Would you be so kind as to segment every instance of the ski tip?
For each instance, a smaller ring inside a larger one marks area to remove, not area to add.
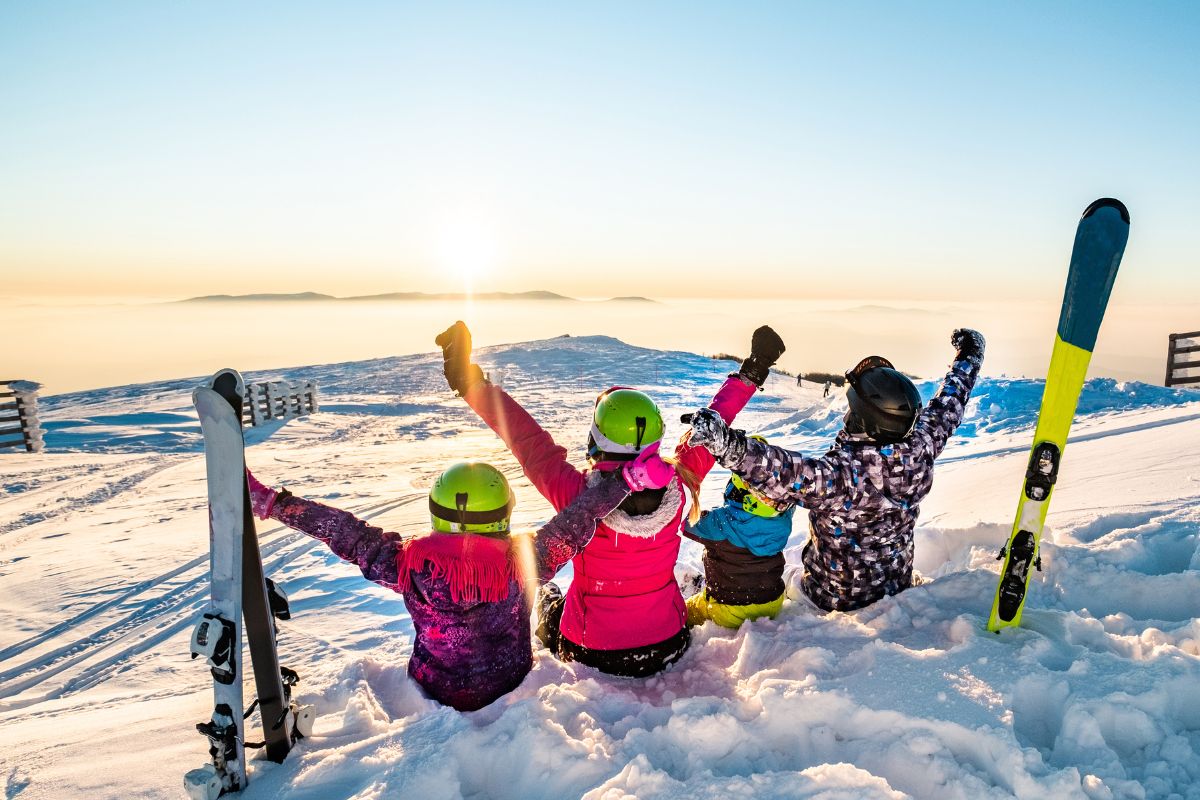
[[[236,369],[226,368],[215,373],[209,380],[207,385],[227,399],[243,397],[245,390],[244,380]]]
[[[1082,219],[1086,219],[1102,208],[1108,207],[1116,209],[1125,223],[1129,225],[1130,219],[1129,214],[1125,205],[1120,201],[1114,198],[1100,198],[1089,205],[1082,215]]]
[[[213,392],[210,386],[204,385],[195,387],[192,394],[193,404],[198,406],[203,402],[200,398],[205,395]]]

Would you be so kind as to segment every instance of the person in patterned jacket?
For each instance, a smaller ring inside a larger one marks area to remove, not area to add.
[[[861,608],[912,585],[913,533],[921,503],[932,487],[934,463],[961,422],[984,356],[985,338],[975,330],[957,329],[950,338],[957,355],[938,393],[923,410],[917,388],[885,359],[873,355],[847,373],[849,411],[830,451],[814,458],[748,438],[744,432],[730,428],[718,415],[703,409],[693,415],[689,444],[703,446],[751,488],[773,502],[799,504],[809,509],[811,536],[802,553],[804,572],[800,585],[806,597],[821,609],[845,611]]]
[[[429,497],[433,531],[408,537],[369,525],[350,513],[264,486],[247,470],[253,510],[258,519],[273,519],[323,542],[340,558],[357,565],[366,579],[403,594],[416,633],[407,672],[432,699],[461,711],[479,710],[518,686],[532,667],[531,615],[534,592],[591,541],[598,522],[634,492],[663,486],[675,476],[674,468],[657,457],[657,446],[650,447],[604,479],[592,483],[531,537],[509,534],[509,522],[514,502],[505,476],[487,463],[460,463],[444,471],[435,482]]]

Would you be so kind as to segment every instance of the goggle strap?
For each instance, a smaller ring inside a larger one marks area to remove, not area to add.
[[[845,373],[845,377],[857,391],[858,385],[858,379],[866,372],[872,369],[881,368],[885,368],[894,369],[894,365],[887,359],[881,356],[873,355],[863,359],[853,368]]]
[[[894,365],[887,359],[881,356],[873,355],[863,359],[852,369],[845,373],[845,377],[857,394],[860,401],[871,408],[876,415],[900,422],[910,421],[910,415],[893,412],[884,409],[879,406],[862,392],[859,385],[859,380],[864,373],[872,369],[881,368],[894,369]]]
[[[608,454],[618,454],[627,455],[631,458],[636,456],[638,452],[642,449],[639,435],[639,443],[635,446],[624,445],[613,441],[604,436],[594,421],[593,421],[590,432],[591,439],[598,451]],[[644,437],[644,430],[642,433]]]
[[[466,509],[467,493],[457,493],[456,498],[457,508],[449,508],[438,503],[431,497],[429,501],[429,510],[433,516],[448,522],[466,525],[475,525],[490,524],[503,521],[510,517],[514,506],[514,502],[511,496],[503,507],[494,510],[484,511],[470,511]]]

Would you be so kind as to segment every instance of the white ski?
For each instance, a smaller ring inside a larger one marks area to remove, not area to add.
[[[193,401],[199,415],[204,439],[207,476],[210,538],[210,607],[199,622],[192,637],[192,657],[204,656],[213,676],[214,708],[211,720],[196,727],[209,738],[212,763],[186,773],[183,785],[192,800],[216,800],[220,795],[241,790],[246,784],[243,715],[242,661],[243,529],[245,487],[243,441],[240,421],[226,399],[209,387],[200,387],[193,392]]]

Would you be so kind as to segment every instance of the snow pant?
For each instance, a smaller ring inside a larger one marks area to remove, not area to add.
[[[542,586],[538,598],[538,624],[536,635],[543,645],[563,661],[575,661],[608,674],[627,677],[645,677],[658,673],[679,659],[686,652],[691,640],[690,629],[685,626],[676,634],[664,641],[640,647],[612,650],[593,649],[573,642],[561,635],[560,625],[565,599],[556,584],[549,583]]]
[[[688,626],[696,626],[710,620],[726,628],[738,629],[744,621],[765,617],[774,619],[781,609],[786,594],[782,594],[767,603],[736,605],[720,603],[712,600],[707,589],[687,599],[686,604]]]

